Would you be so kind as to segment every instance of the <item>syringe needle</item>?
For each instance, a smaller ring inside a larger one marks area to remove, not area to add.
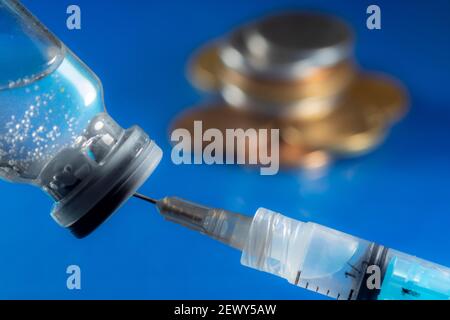
[[[241,250],[246,239],[252,218],[235,213],[220,209],[213,209],[174,197],[166,197],[160,200],[156,200],[147,196],[135,192],[134,197],[146,201],[155,205],[162,216],[166,219],[202,233]]]
[[[153,204],[157,204],[158,201],[154,199],[147,196],[143,195],[139,193],[135,193],[134,196],[135,197],[145,201],[149,202]]]

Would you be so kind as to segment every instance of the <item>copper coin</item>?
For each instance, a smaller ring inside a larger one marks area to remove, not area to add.
[[[257,130],[262,129],[278,129],[277,123],[274,119],[264,116],[243,110],[239,110],[223,104],[217,104],[192,108],[185,111],[175,119],[171,127],[172,131],[178,128],[183,128],[188,130],[193,137],[194,131],[194,121],[202,121],[202,128],[203,132],[210,128],[218,129],[225,138],[226,133],[226,129],[241,129],[246,130],[252,128]],[[309,154],[312,150],[300,143],[292,144],[288,143],[282,139],[279,140],[279,154],[280,166],[289,167],[295,167],[302,166],[305,155]],[[267,152],[271,155],[270,145],[270,139],[266,146],[261,146],[258,140],[258,154],[260,147],[268,148]],[[204,142],[202,150],[196,150],[193,152],[202,152],[208,142]],[[247,143],[246,148],[246,157],[248,158],[249,149]],[[236,153],[236,149],[232,152]],[[256,149],[252,149],[254,153]]]
[[[353,78],[354,74],[354,65],[347,61],[330,67],[318,68],[311,70],[307,76],[300,79],[285,81],[277,79],[277,80],[251,78],[236,71],[229,69],[223,69],[223,82],[229,84],[239,87],[242,91],[246,92],[250,95],[262,100],[284,103],[311,97],[324,96],[332,96],[346,88]]]
[[[219,49],[216,43],[212,43],[205,46],[193,55],[188,67],[188,76],[192,84],[199,89],[206,91],[212,91],[219,90],[221,86],[221,77],[223,66],[218,53]]]
[[[321,119],[309,121],[300,121],[294,120],[288,121],[284,121],[279,125],[283,128],[282,132],[287,140],[294,144],[297,139],[301,143],[321,149],[326,149],[341,155],[357,155],[369,151],[383,140],[388,124],[384,117],[384,113],[380,112],[377,115],[373,107],[370,94],[365,96],[360,93],[360,99],[352,99],[351,94],[348,96],[345,94],[331,113]]]
[[[374,117],[380,116],[389,122],[393,122],[397,121],[405,115],[407,111],[408,100],[406,91],[401,84],[386,75],[376,74],[362,74],[350,85],[345,95],[345,99],[356,106],[360,106],[362,108],[370,115]]]

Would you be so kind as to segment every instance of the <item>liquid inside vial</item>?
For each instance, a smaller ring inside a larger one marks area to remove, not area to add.
[[[98,114],[104,111],[101,83],[92,72],[68,50],[61,59],[56,59],[40,74],[31,75],[9,81],[7,88],[0,89],[0,176],[8,180],[19,182],[36,182],[44,166],[57,154],[65,148],[75,148],[82,149],[99,137],[88,137],[84,136],[91,120]],[[95,123],[96,128],[100,129],[101,123]]]

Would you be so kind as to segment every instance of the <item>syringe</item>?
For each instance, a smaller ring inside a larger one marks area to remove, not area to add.
[[[399,300],[450,299],[450,269],[356,237],[310,222],[300,222],[264,208],[259,208],[253,218],[221,209],[210,208],[173,197],[167,197],[161,200],[156,200],[138,194],[134,196],[155,204],[162,215],[167,219],[202,233],[242,251],[241,264],[285,278],[292,284],[338,299],[361,300],[373,300],[392,299]]]

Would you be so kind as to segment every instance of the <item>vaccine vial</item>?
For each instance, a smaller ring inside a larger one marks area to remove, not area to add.
[[[68,228],[78,237],[84,237],[94,230],[136,191],[152,173],[162,157],[162,150],[137,126],[124,130],[105,112],[102,84],[95,74],[37,20],[31,13],[15,0],[0,0],[0,177],[11,182],[27,183],[39,186],[56,201],[51,215],[62,226]]]

